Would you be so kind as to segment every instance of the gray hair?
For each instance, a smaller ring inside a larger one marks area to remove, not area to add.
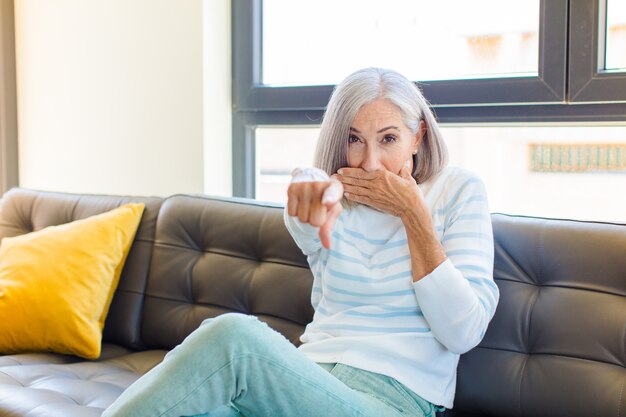
[[[447,150],[436,121],[427,101],[417,86],[402,75],[392,70],[377,68],[365,68],[351,74],[335,87],[323,118],[313,164],[332,176],[339,168],[347,166],[347,152],[349,129],[360,108],[379,98],[387,99],[400,109],[404,123],[414,135],[418,133],[420,121],[424,119],[426,130],[417,154],[413,156],[413,176],[417,183],[423,183],[441,171],[447,165]]]

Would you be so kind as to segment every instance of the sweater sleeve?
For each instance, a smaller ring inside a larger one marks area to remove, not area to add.
[[[428,275],[414,284],[414,288],[418,301],[435,337],[450,351],[460,354],[465,353],[480,343],[494,314],[499,297],[499,291],[493,279],[493,266],[494,252],[492,228],[485,187],[479,177],[464,175],[454,179],[446,192],[449,197],[443,199],[443,207],[438,208],[434,215],[443,219],[443,232],[441,243],[448,258]]]

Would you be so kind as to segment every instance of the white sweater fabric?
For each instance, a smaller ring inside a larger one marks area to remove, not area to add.
[[[311,301],[316,313],[301,338],[302,344],[299,349],[317,363],[340,363],[392,377],[423,398],[436,405],[452,408],[456,384],[456,372],[460,354],[468,351],[480,342],[495,311],[499,296],[498,288],[493,280],[493,263],[494,253],[492,229],[485,187],[477,176],[461,168],[448,167],[435,177],[420,186],[431,215],[436,234],[448,258],[428,275],[417,282],[412,281],[411,262],[405,227],[399,218],[362,205],[343,210],[333,229],[331,249],[323,248],[318,236],[318,228],[300,222],[285,211],[285,223],[292,236],[307,258],[314,277]],[[329,180],[327,175],[304,170],[303,176],[294,176],[294,181]]]

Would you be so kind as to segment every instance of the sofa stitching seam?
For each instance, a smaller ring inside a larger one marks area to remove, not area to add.
[[[81,201],[82,197],[80,195],[76,200],[71,210],[70,217],[71,221],[75,221],[76,220],[75,215],[76,210],[78,206]]]
[[[497,282],[500,281],[509,282],[517,284],[527,285],[539,288],[559,288],[571,290],[581,291],[585,291],[608,295],[616,296],[620,297],[624,297],[626,294],[596,289],[586,288],[578,286],[570,285],[538,284],[512,279],[498,277],[493,279]]]
[[[1,373],[5,375],[13,380],[19,384],[23,387],[25,388],[26,386],[21,382],[11,375],[5,372],[0,369],[0,373]]]
[[[155,241],[153,246],[158,247],[186,249],[195,252],[199,252],[205,254],[214,254],[231,257],[243,259],[259,263],[271,263],[280,265],[291,266],[298,268],[305,269],[309,269],[309,267],[301,265],[290,263],[280,262],[249,257],[231,254],[223,252],[211,250],[201,250],[199,251],[189,247],[190,246],[178,245],[173,243],[169,243],[161,241]]]
[[[485,346],[486,345],[481,345],[474,349],[480,349],[495,350],[505,352],[515,353],[528,356],[554,356],[562,358],[599,363],[605,364],[610,366],[623,367],[621,364],[614,363],[599,359],[595,358],[591,358],[559,353],[535,352],[524,352],[522,351],[504,348]]]
[[[619,397],[618,404],[617,417],[621,417],[621,413],[622,407],[621,409],[622,404],[622,400],[624,392],[624,388],[626,383],[626,375],[623,379]]]
[[[522,407],[523,403],[522,398],[522,390],[523,386],[524,374],[529,358],[529,354],[525,354],[524,357],[524,362],[521,370],[520,373],[521,374],[520,379],[518,393],[518,397],[519,401],[518,408],[521,416],[522,414],[523,416],[523,411]]]

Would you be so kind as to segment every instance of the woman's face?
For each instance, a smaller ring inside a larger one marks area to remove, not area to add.
[[[403,121],[400,110],[396,106],[386,99],[377,99],[372,102],[363,106],[358,112],[350,128],[347,157],[348,166],[352,168],[361,168],[369,172],[376,171],[384,169],[399,175],[403,166],[410,160],[409,170],[413,170],[412,155],[418,148],[425,129],[425,123],[420,121],[418,134],[413,134]]]

